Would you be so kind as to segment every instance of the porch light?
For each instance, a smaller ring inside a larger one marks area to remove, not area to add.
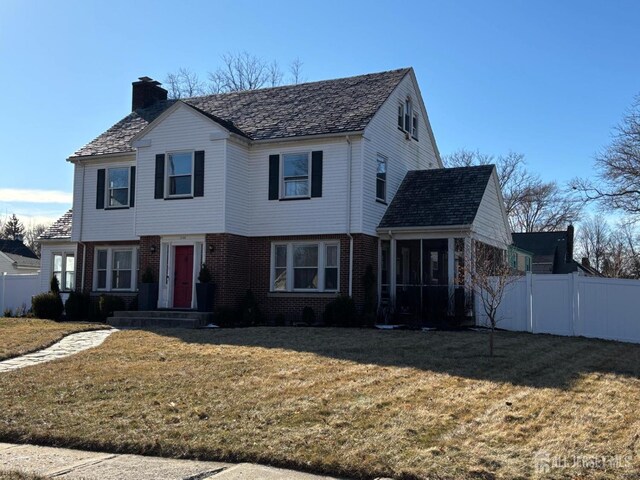
[[[210,244],[209,246],[208,244],[208,251],[211,253],[215,252],[214,251],[214,245]]]
[[[154,245],[153,244],[150,248],[150,252],[153,253],[157,252],[156,251],[156,246]]]

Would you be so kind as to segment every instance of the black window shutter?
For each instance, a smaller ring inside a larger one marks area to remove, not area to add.
[[[269,189],[268,196],[269,200],[277,200],[279,197],[279,164],[280,160],[278,154],[269,156]]]
[[[154,199],[160,199],[164,198],[164,178],[165,158],[165,154],[156,154],[155,179],[155,186]]]
[[[204,194],[204,165],[205,151],[196,151],[194,154],[194,197],[202,197]]]
[[[322,197],[322,185],[323,163],[323,151],[313,151],[312,154],[311,183],[311,197]]]
[[[105,169],[98,169],[97,174],[97,179],[96,202],[96,209],[104,209],[105,199]]]
[[[130,194],[129,205],[130,207],[134,207],[135,201],[135,188],[136,172],[136,168],[137,167],[134,166],[130,167]]]

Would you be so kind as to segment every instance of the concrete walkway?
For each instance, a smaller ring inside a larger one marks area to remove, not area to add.
[[[32,353],[2,361],[0,363],[0,373],[22,368],[66,357],[77,353],[87,349],[99,346],[110,335],[119,330],[115,329],[105,329],[92,331],[74,333],[65,337],[58,342],[47,348]]]
[[[80,480],[258,480],[338,480],[333,477],[321,476],[251,464],[234,464],[149,457],[135,455],[113,454],[47,447],[0,443],[0,471],[19,471],[57,479]]]

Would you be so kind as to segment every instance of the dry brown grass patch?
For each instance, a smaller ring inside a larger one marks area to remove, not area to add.
[[[6,359],[18,356],[44,348],[58,341],[68,334],[83,331],[107,328],[105,325],[89,323],[73,322],[56,322],[48,320],[17,318],[0,318],[0,360]]]
[[[620,478],[640,468],[638,453],[640,430],[636,407],[640,392],[640,345],[500,332],[496,339],[497,358],[486,358],[486,334],[471,332],[390,332],[338,329],[255,328],[211,331],[168,330],[155,332],[125,331],[111,335],[102,346],[60,361],[0,375],[0,441],[23,441],[125,452],[234,461],[250,461],[353,477],[393,476],[399,478],[535,478],[534,455],[543,450],[555,455],[635,455],[628,467],[607,471],[585,468],[556,469],[551,473],[558,478]]]

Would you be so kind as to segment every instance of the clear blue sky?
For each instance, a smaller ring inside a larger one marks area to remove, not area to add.
[[[202,74],[215,69],[223,52],[245,50],[266,59],[276,59],[284,69],[297,56],[304,62],[304,76],[310,81],[414,66],[440,150],[444,155],[463,147],[498,154],[512,150],[525,153],[530,169],[561,183],[576,175],[591,176],[593,154],[608,143],[611,130],[640,89],[640,27],[640,1],[422,1],[418,2],[276,1],[65,1],[1,0],[0,5],[0,91],[3,97],[0,125],[1,162],[0,179],[0,216],[11,212],[38,217],[56,217],[69,207],[68,196],[48,191],[72,192],[72,167],[64,159],[130,111],[131,82],[143,74],[163,81],[167,73],[184,66]]]

